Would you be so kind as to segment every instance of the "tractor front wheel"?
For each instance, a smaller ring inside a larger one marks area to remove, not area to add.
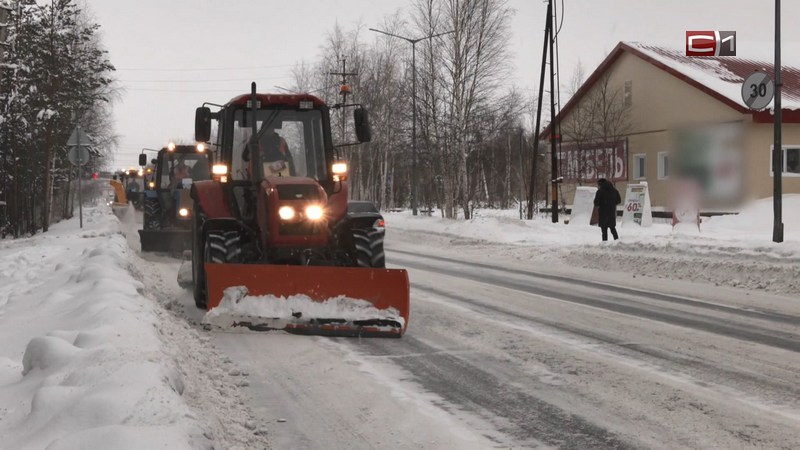
[[[144,202],[144,230],[159,230],[162,228],[161,209],[157,198],[146,198]]]
[[[353,230],[354,259],[357,267],[385,268],[385,255],[383,246],[384,240],[382,231],[374,228],[366,228],[364,229],[357,229]]]

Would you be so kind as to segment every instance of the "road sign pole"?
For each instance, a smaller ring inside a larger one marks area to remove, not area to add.
[[[774,142],[772,159],[773,171],[773,210],[774,215],[773,232],[773,242],[779,243],[783,242],[784,238],[782,218],[782,173],[783,167],[782,132],[782,120],[781,89],[782,85],[781,76],[780,20],[780,0],[775,0],[775,60],[774,64],[775,76],[774,127]]]
[[[79,155],[78,176],[78,186],[79,208],[79,217],[80,229],[83,225],[82,216],[82,182],[81,184],[82,176],[82,161],[80,153],[81,147],[80,137],[80,133],[77,133],[77,147]]]
[[[755,110],[761,110],[767,107],[774,97],[774,139],[771,160],[773,183],[773,211],[774,215],[773,232],[773,241],[777,243],[783,242],[782,201],[782,181],[783,157],[781,127],[782,121],[781,90],[781,74],[779,30],[779,0],[776,0],[776,31],[775,54],[775,78],[774,82],[766,72],[756,71],[745,79],[742,86],[742,97],[745,105],[749,108]]]

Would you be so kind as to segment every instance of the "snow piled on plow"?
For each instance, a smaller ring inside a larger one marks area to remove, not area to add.
[[[400,324],[401,328],[405,326],[405,320],[396,308],[379,309],[367,300],[338,296],[320,302],[302,294],[285,297],[269,295],[251,296],[246,286],[233,286],[225,289],[223,298],[218,306],[207,312],[203,319],[203,323],[225,327],[232,325],[231,320],[268,319],[278,329],[286,324],[307,323],[312,320],[327,319],[338,319],[348,322],[367,320],[393,320]]]

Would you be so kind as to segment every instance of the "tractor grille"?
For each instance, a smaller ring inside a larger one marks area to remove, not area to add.
[[[277,187],[278,193],[279,200],[315,200],[319,199],[319,191],[317,185],[282,185]]]
[[[320,235],[322,230],[322,224],[308,221],[300,221],[302,222],[281,223],[279,229],[280,235],[287,236]]]

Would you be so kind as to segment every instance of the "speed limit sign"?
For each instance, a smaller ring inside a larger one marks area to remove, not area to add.
[[[751,109],[758,110],[765,108],[773,99],[775,87],[772,79],[767,73],[763,72],[757,71],[746,78],[742,86],[742,97],[745,105]]]

